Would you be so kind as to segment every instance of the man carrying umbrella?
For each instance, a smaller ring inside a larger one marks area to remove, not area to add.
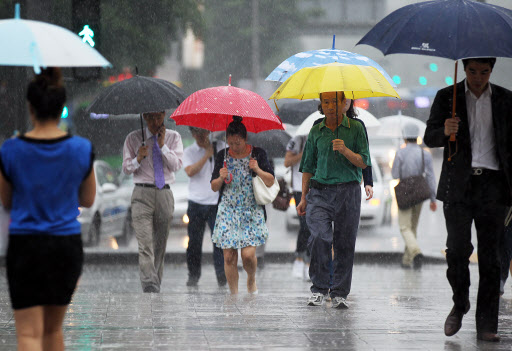
[[[183,146],[181,137],[177,132],[166,129],[163,123],[165,112],[151,112],[142,114],[147,127],[143,131],[137,130],[130,133],[126,138],[123,150],[123,171],[127,174],[133,174],[135,186],[132,197],[132,224],[138,241],[140,277],[143,291],[149,293],[156,293],[160,292],[166,246],[174,208],[174,198],[169,184],[174,182],[174,172],[182,168]]]
[[[430,147],[444,147],[444,160],[436,197],[442,201],[448,234],[446,256],[448,265],[447,278],[452,288],[454,305],[446,320],[444,330],[447,337],[457,333],[461,326],[462,318],[470,309],[469,294],[470,279],[469,266],[469,258],[473,251],[471,240],[471,227],[474,220],[477,229],[479,272],[480,276],[477,301],[476,318],[477,339],[488,341],[499,341],[498,326],[500,276],[500,261],[499,244],[503,235],[506,207],[511,204],[512,166],[510,136],[512,132],[512,92],[502,87],[488,83],[496,58],[472,58],[463,60],[466,79],[458,84],[456,88],[456,117],[451,118],[454,86],[450,86],[439,91],[433,103],[424,138],[425,144]],[[450,141],[450,134],[456,134],[456,142]]]
[[[361,195],[360,184],[363,169],[370,165],[370,155],[365,133],[361,123],[346,117],[345,113],[350,106],[351,100],[346,98],[343,92],[325,92],[320,95],[320,102],[326,118],[311,129],[301,161],[300,170],[303,174],[302,179],[302,198],[296,210],[301,217],[305,215],[311,234],[308,244],[311,260],[309,273],[312,283],[311,289],[312,295],[308,301],[309,306],[320,306],[329,292],[333,308],[344,309],[348,308],[347,297],[350,291],[356,237],[360,218]],[[329,261],[332,247],[334,251],[334,258],[333,262],[334,274],[330,285]],[[334,232],[331,226],[334,222]]]

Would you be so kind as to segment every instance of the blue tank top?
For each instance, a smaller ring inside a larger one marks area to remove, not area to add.
[[[35,139],[23,136],[5,141],[0,150],[0,169],[4,177],[12,186],[12,193],[11,222],[9,228],[10,235],[36,234],[65,235],[79,234],[82,229],[77,219],[79,203],[79,189],[82,182],[92,171],[94,156],[93,148],[90,141],[82,137],[67,135],[60,138],[47,140]]]

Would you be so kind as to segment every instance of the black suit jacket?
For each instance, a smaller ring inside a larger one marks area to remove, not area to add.
[[[459,129],[457,136],[457,153],[448,161],[449,147],[448,149],[449,137],[444,135],[444,123],[447,118],[451,118],[453,94],[453,85],[438,91],[432,106],[424,137],[425,144],[430,147],[444,147],[444,157],[437,195],[437,199],[448,202],[465,201],[471,175],[471,165],[472,161],[471,142],[466,105],[464,80],[457,84],[456,115],[460,118]],[[512,143],[512,92],[500,86],[491,84],[492,96],[491,94],[492,116],[497,153],[497,158],[500,164],[500,168],[504,171],[506,179],[507,189],[503,189],[507,196],[506,202],[509,206],[512,198]],[[455,152],[455,142],[451,142],[451,153]]]

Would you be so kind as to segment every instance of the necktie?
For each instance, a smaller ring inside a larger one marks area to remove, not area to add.
[[[158,144],[157,136],[154,136],[154,141],[152,150],[153,154],[152,153],[153,163],[155,183],[155,184],[159,189],[163,188],[165,184],[165,180],[163,168],[163,163],[162,158],[161,151]]]

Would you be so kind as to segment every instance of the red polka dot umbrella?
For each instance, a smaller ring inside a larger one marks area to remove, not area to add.
[[[251,91],[235,87],[230,86],[220,86],[200,90],[192,94],[185,99],[173,113],[170,118],[174,119],[177,125],[186,125],[205,129],[213,132],[218,131],[225,131],[232,120],[233,115],[241,116],[243,118],[242,122],[245,126],[248,132],[258,133],[258,132],[277,129],[284,130],[281,120],[275,115],[263,97]]]

